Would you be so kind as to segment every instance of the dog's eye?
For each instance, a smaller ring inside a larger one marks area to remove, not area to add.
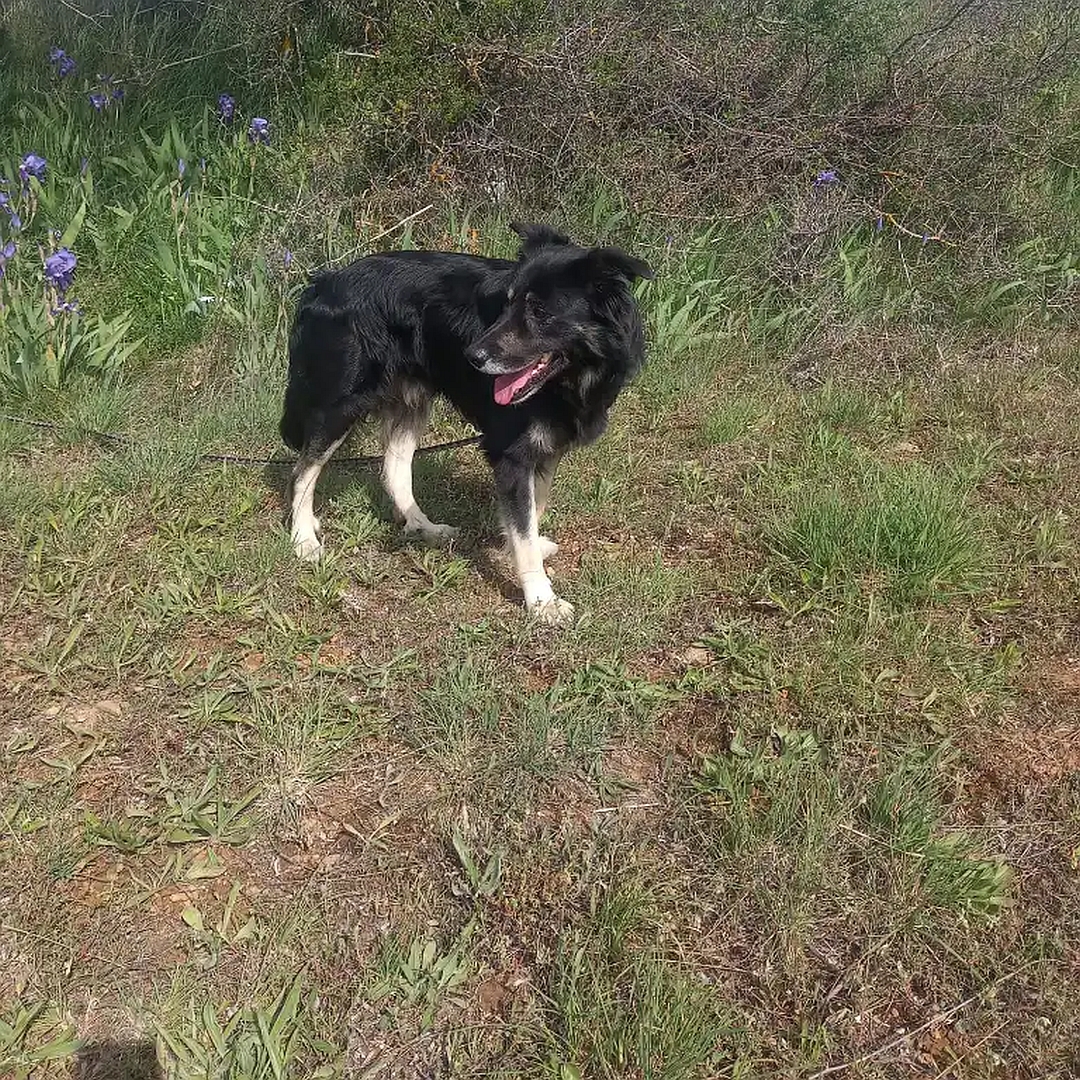
[[[548,318],[548,314],[542,303],[538,300],[535,294],[529,293],[525,297],[526,312],[528,316],[537,321],[543,321]]]

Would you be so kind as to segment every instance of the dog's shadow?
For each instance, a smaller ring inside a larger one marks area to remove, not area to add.
[[[153,1041],[146,1039],[128,1042],[107,1039],[87,1042],[76,1053],[71,1065],[70,1073],[72,1080],[165,1080]]]
[[[473,447],[419,457],[414,462],[414,492],[418,503],[431,520],[461,528],[453,547],[468,558],[482,578],[508,600],[520,600],[520,593],[507,568],[493,557],[502,544],[490,474],[472,462],[459,461],[455,455],[477,454]],[[392,505],[382,486],[378,464],[331,460],[319,477],[315,511],[333,526],[333,503],[360,486],[366,490],[374,513],[389,524],[394,521]],[[292,461],[283,457],[264,466],[263,483],[278,497],[280,508],[279,520],[287,529],[289,512],[288,495]],[[383,547],[387,552],[399,550],[407,542],[399,529],[394,529]]]

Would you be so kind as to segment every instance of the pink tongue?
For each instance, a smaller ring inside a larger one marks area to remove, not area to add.
[[[511,403],[516,393],[528,383],[535,367],[533,365],[521,371],[497,376],[494,381],[494,398],[499,405],[505,406]]]

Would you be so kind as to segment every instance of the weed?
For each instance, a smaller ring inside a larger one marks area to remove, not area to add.
[[[482,866],[478,864],[473,852],[459,828],[455,825],[451,834],[452,846],[464,871],[470,894],[476,899],[493,896],[500,889],[502,871],[502,855],[496,850]]]
[[[191,1011],[185,1020],[162,1018],[154,1024],[158,1037],[171,1056],[176,1076],[184,1080],[194,1080],[198,1077],[218,1076],[234,1080],[279,1080],[301,1068],[314,1079],[335,1076],[335,1069],[325,1062],[335,1054],[335,1048],[313,1035],[310,1030],[312,1013],[316,1006],[314,994],[304,992],[304,976],[296,975],[269,1005],[247,1004],[221,1011],[208,1002]]]
[[[742,731],[735,733],[727,754],[705,758],[694,784],[715,809],[716,839],[723,851],[737,854],[760,844],[781,845],[793,852],[806,852],[812,861],[816,849],[829,842],[839,802],[838,787],[824,764],[822,750],[812,732],[775,728],[767,739],[748,743]]]
[[[216,765],[211,768],[201,786],[193,794],[183,795],[177,793],[163,762],[160,766],[160,788],[167,804],[162,819],[164,840],[172,844],[182,844],[212,840],[223,844],[238,845],[245,843],[249,837],[255,820],[247,811],[261,793],[260,787],[253,787],[237,798],[231,799],[222,794]]]
[[[710,1075],[721,1060],[719,1041],[724,1028],[708,989],[668,963],[654,949],[633,944],[632,936],[638,921],[633,906],[628,908],[616,897],[602,901],[586,925],[561,937],[551,978],[549,1026],[554,1045],[549,1055],[550,1076],[563,1080],[587,1076],[611,1078],[635,1074],[655,1080],[683,1080]]]
[[[15,1080],[27,1080],[49,1067],[49,1063],[71,1058],[82,1044],[74,1037],[73,1029],[42,1002],[31,1006],[19,1006],[5,1015],[0,1015],[0,1067]]]
[[[391,938],[385,944],[377,965],[379,973],[369,991],[369,998],[374,1002],[386,1001],[389,1007],[420,1007],[422,1011],[421,1028],[430,1027],[436,1010],[444,997],[451,996],[466,982],[472,969],[471,942],[476,924],[469,921],[446,952],[442,952],[434,939],[416,937],[407,944]]]
[[[470,565],[466,559],[448,557],[435,550],[428,550],[415,559],[416,568],[423,577],[424,583],[419,594],[419,599],[426,602],[434,599],[459,585],[469,573]]]
[[[250,915],[242,921],[234,919],[241,890],[240,884],[236,882],[230,891],[220,917],[209,924],[200,909],[192,905],[187,906],[181,913],[182,920],[192,931],[196,949],[198,967],[203,970],[211,970],[217,966],[225,949],[234,948],[257,938],[260,928],[256,915]],[[193,878],[189,875],[188,880],[198,880],[198,876]]]
[[[890,839],[899,853],[911,860],[923,891],[931,903],[977,914],[998,914],[1008,902],[1013,872],[1002,860],[982,856],[974,839],[960,831],[939,835],[943,813],[940,803],[940,774],[952,759],[945,745],[930,755],[910,755],[901,759],[873,788],[867,804],[867,817],[872,826]]]

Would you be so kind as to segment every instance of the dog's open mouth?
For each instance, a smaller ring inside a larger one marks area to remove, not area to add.
[[[497,404],[504,406],[522,402],[538,391],[549,379],[562,370],[565,365],[564,358],[554,353],[547,353],[531,364],[514,372],[496,376],[494,383],[494,397]]]

